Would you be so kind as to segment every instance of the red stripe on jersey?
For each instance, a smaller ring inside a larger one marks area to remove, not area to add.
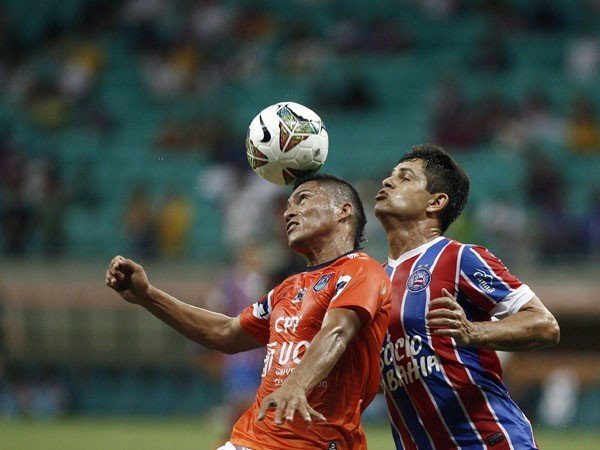
[[[464,407],[464,411],[468,416],[480,437],[484,440],[496,433],[505,434],[496,421],[487,404],[486,400],[479,387],[475,385],[466,368],[458,358],[454,342],[450,337],[431,335],[432,347],[440,357],[440,363],[453,390],[459,397]],[[447,280],[454,278],[458,281],[457,271],[459,263],[458,259],[461,246],[455,242],[445,248],[432,274],[430,287],[431,299],[441,296],[441,288],[447,288],[451,294],[456,295],[456,287],[448,288]],[[510,450],[510,446],[506,439],[496,445],[499,450]]]
[[[386,398],[388,405],[388,409],[392,423],[398,432],[405,450],[418,450],[418,449],[410,433],[407,428],[403,418],[398,412],[397,408],[398,408],[392,395],[386,392]]]
[[[497,354],[494,350],[488,349],[479,349],[478,352],[480,361],[482,366],[490,377],[498,379],[498,381],[502,382],[502,368]]]
[[[439,416],[439,412],[424,385],[424,381],[420,378],[412,383],[405,385],[405,390],[420,418],[421,417],[430,417],[431,420],[425,428],[432,441],[434,448],[448,448],[447,443],[452,442],[452,438],[445,425]],[[406,290],[405,281],[408,277],[406,272],[410,273],[416,260],[423,255],[418,255],[401,263],[396,269],[393,275],[392,286],[392,308],[391,317],[395,319],[399,317],[400,320],[391,320],[389,329],[392,339],[407,335],[404,329],[403,322],[402,309],[405,299]],[[413,364],[415,363],[414,359],[411,357]]]
[[[484,248],[477,246],[473,246],[472,250],[483,259],[497,277],[501,280],[513,290],[519,288],[522,284],[522,282],[512,275],[501,261]]]

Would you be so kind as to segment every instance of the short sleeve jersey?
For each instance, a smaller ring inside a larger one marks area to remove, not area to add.
[[[245,309],[239,317],[244,329],[257,340],[266,344],[267,349],[262,374],[262,381],[253,404],[242,416],[234,426],[231,438],[232,443],[258,450],[303,449],[366,449],[366,439],[360,423],[360,415],[379,390],[379,352],[389,321],[391,283],[383,268],[366,254],[356,252],[341,256],[337,259],[288,278],[258,302]],[[270,410],[265,421],[257,422],[256,417],[263,399],[281,386],[288,376],[301,362],[314,337],[321,328],[324,316],[331,307],[354,309],[363,322],[363,326],[327,377],[308,393],[307,399],[311,407],[326,417],[327,423],[314,421],[308,425],[297,413],[293,422],[282,425],[274,425],[274,410]]]
[[[501,261],[482,247],[463,244],[443,237],[439,237],[388,262],[386,269],[392,281],[393,293],[390,325],[381,354],[382,378],[392,426],[392,433],[397,450],[436,449],[459,449],[530,450],[536,447],[529,421],[508,394],[502,380],[502,371],[496,352],[490,349],[457,344],[453,338],[432,334],[425,321],[430,301],[441,296],[444,288],[457,298],[468,319],[475,322],[499,320],[517,312],[534,297],[533,291],[510,273]]]

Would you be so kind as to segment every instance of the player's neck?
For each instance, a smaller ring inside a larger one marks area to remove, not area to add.
[[[355,243],[347,241],[343,242],[338,242],[334,239],[332,239],[322,245],[317,245],[310,249],[305,254],[308,267],[316,266],[334,260],[343,255],[353,251]]]
[[[411,250],[429,242],[441,236],[442,234],[438,226],[433,225],[429,220],[425,222],[404,222],[393,227],[386,228],[386,232],[388,243],[388,254],[391,259],[396,259],[405,253]]]

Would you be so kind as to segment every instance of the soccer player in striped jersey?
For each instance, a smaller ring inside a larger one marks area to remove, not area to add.
[[[307,270],[289,277],[257,302],[243,310],[236,318],[185,304],[152,286],[140,264],[118,256],[113,258],[106,273],[106,283],[127,301],[140,305],[187,337],[204,346],[228,353],[235,353],[259,347],[267,347],[261,382],[254,403],[234,425],[230,440],[221,450],[302,450],[311,449],[334,450],[366,450],[366,438],[360,423],[360,415],[377,393],[380,385],[379,352],[389,321],[391,282],[380,264],[359,250],[366,221],[361,201],[353,187],[341,179],[327,175],[314,175],[297,182],[284,215],[289,247],[307,258]]]
[[[438,147],[428,144],[415,147],[402,157],[376,196],[375,213],[388,236],[389,258],[385,268],[392,281],[392,308],[389,328],[381,353],[382,383],[388,406],[396,449],[495,449],[524,450],[537,448],[529,421],[509,395],[502,381],[502,374],[496,350],[519,351],[536,349],[557,344],[560,332],[556,320],[530,288],[510,273],[501,261],[483,247],[463,244],[442,236],[448,227],[461,213],[467,201],[470,182],[465,172],[448,154]]]

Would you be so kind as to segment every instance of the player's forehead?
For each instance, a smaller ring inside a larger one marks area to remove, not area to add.
[[[296,188],[292,193],[288,199],[288,204],[303,193],[308,193],[314,195],[319,195],[326,196],[326,191],[322,183],[319,183],[315,181],[307,181]]]
[[[411,160],[406,160],[399,163],[395,166],[392,172],[392,175],[401,175],[405,173],[410,174],[417,176],[424,175],[424,161],[421,159],[409,159]]]

